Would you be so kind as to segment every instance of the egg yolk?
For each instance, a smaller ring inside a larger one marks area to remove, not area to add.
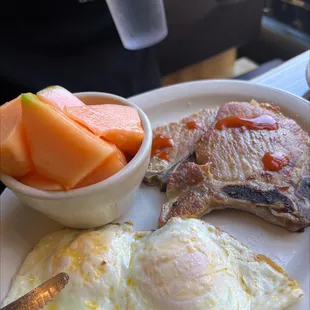
[[[149,283],[153,285],[150,289],[153,294],[175,301],[183,301],[195,298],[204,295],[208,292],[213,279],[214,269],[212,257],[205,247],[200,243],[176,238],[166,242],[162,242],[157,245],[152,245],[152,249],[143,259],[143,268]]]
[[[98,310],[99,308],[97,303],[93,301],[85,301],[85,305],[86,309],[93,310]]]

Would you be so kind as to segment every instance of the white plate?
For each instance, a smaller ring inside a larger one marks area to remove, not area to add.
[[[299,124],[309,132],[309,119],[310,107],[308,102],[294,95],[260,85],[237,81],[198,81],[164,88],[150,92],[131,98],[133,102],[143,108],[151,120],[153,127],[167,122],[174,121],[199,109],[208,107],[213,108],[229,101],[248,101],[253,98],[262,102],[271,102],[280,106],[285,114],[297,120]],[[305,293],[305,298],[294,309],[309,310],[309,276],[310,228],[306,229],[304,233],[292,233],[280,227],[276,227],[253,215],[232,210],[223,210],[208,215],[204,219],[228,232],[255,251],[267,255],[285,269],[289,276],[298,280]],[[57,230],[60,226],[43,215],[27,207],[22,206],[12,192],[6,190],[1,196],[1,289],[1,301],[7,293],[12,278],[29,251],[41,237],[50,232]],[[152,188],[142,185],[137,194],[137,198],[130,211],[119,222],[131,220],[138,230],[156,229],[161,204],[165,201],[165,194],[159,192],[158,188]]]
[[[310,60],[309,60],[306,70],[306,79],[308,83],[308,84],[310,88]]]

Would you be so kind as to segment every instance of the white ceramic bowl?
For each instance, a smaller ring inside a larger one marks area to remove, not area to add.
[[[129,209],[135,196],[135,191],[140,184],[147,169],[149,161],[152,141],[152,132],[150,123],[145,113],[139,108],[125,99],[118,96],[105,93],[93,92],[85,92],[76,94],[81,100],[87,104],[92,104],[113,103],[127,105],[131,106],[137,109],[144,129],[145,135],[143,142],[139,150],[133,159],[120,171],[106,180],[97,183],[83,188],[66,191],[59,191],[55,192],[39,190],[25,185],[13,178],[3,173],[1,175],[1,181],[9,188],[27,205],[45,214],[56,221],[66,226],[77,228],[91,228],[106,224],[117,219]]]

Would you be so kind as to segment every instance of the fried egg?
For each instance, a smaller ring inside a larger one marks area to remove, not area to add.
[[[126,309],[126,281],[131,254],[131,247],[134,240],[134,236],[132,224],[124,224],[122,225],[108,225],[101,229],[90,231],[85,231],[70,229],[65,229],[45,237],[38,243],[27,257],[20,270],[13,280],[12,286],[7,297],[4,302],[4,305],[18,298],[28,292],[53,276],[63,271],[70,275],[69,282],[60,294],[43,309],[46,310],[77,310],[81,309],[94,310],[104,309],[113,310]]]
[[[106,309],[119,310],[133,310],[146,309],[173,310],[194,309],[261,310],[266,309],[273,310],[284,309],[298,301],[304,295],[297,282],[289,278],[281,268],[264,255],[256,254],[226,233],[211,225],[199,220],[173,218],[162,228],[154,232],[134,232],[131,224],[109,225],[95,231],[85,231],[66,229],[43,238],[28,256],[13,281],[12,286],[4,303],[4,306],[21,296],[59,272],[67,272],[70,276],[69,283],[57,297],[43,309],[48,310],[83,309],[100,310]]]
[[[129,274],[132,289],[128,299],[128,309],[158,309],[162,310],[209,309],[234,310],[267,309],[271,310],[284,309],[298,300],[303,294],[296,281],[289,279],[282,269],[265,256],[256,254],[232,237],[213,226],[200,220],[174,218],[165,226],[139,241],[134,243]]]

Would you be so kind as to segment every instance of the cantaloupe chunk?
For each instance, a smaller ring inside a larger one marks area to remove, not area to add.
[[[127,106],[112,104],[104,104],[100,105],[92,105],[81,107],[65,107],[64,111],[72,118],[88,128],[97,135],[114,144],[123,151],[135,155],[139,148],[144,138],[144,133],[138,113],[134,108]]]
[[[27,174],[33,167],[31,161],[29,149],[26,138],[22,121],[21,99],[19,97],[6,103],[0,107],[0,133],[1,137],[0,144],[0,169],[10,176],[18,178]]]
[[[84,103],[66,89],[60,86],[55,85],[57,86],[50,86],[38,92],[37,95],[41,101],[60,109],[61,111],[66,106],[70,107],[73,106],[84,106]]]
[[[53,191],[61,191],[65,189],[58,183],[41,175],[34,171],[29,173],[25,176],[23,178],[19,179],[19,181],[28,186],[42,190]]]
[[[126,163],[127,164],[125,155],[117,148],[116,149],[116,153],[111,155],[107,159],[101,166],[91,173],[83,180],[76,187],[78,188],[88,186],[99,182],[108,178],[116,173],[125,167]]]
[[[31,157],[37,172],[43,176],[54,180],[59,183],[66,189],[70,189],[74,187],[92,171],[98,167],[113,153],[115,153],[115,148],[108,143],[99,138],[75,122],[57,109],[43,103],[34,95],[29,93],[21,95],[22,105],[23,120],[27,138],[31,153]]]

